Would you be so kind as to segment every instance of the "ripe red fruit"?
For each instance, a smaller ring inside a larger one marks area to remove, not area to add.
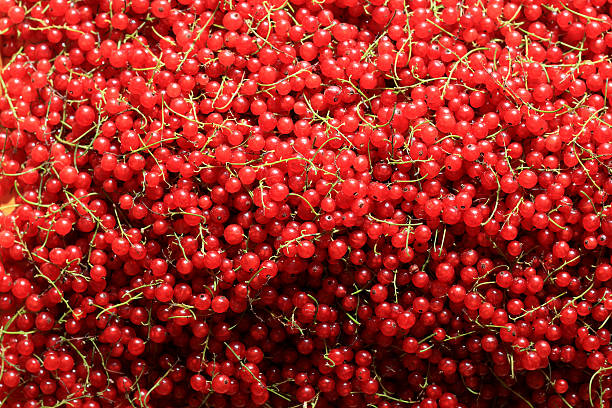
[[[612,177],[612,115],[609,111],[612,75],[610,10],[604,0],[575,0],[562,6],[493,0],[481,4],[415,0],[306,2],[294,0],[285,3],[142,0],[74,3],[64,0],[27,4],[0,0],[0,26],[4,61],[0,116],[0,300],[3,355],[0,398],[10,408],[71,404],[83,407],[234,406],[460,407],[526,404],[537,406],[608,406],[611,339],[606,325],[612,311]]]
[[[85,127],[90,126],[94,122],[96,115],[94,109],[90,106],[85,105],[81,105],[75,113],[75,120],[80,126]]]

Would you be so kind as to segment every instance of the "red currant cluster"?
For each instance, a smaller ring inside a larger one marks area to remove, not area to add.
[[[612,0],[603,0],[73,0],[0,0],[0,37],[5,66],[0,76],[0,196],[14,195],[15,210],[0,212],[0,406],[9,408],[309,407],[447,408],[526,407],[533,408],[610,407],[612,398],[612,111]]]

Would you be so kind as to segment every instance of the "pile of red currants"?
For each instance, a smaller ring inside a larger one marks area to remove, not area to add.
[[[0,49],[5,65],[0,76],[0,196],[13,195],[16,206],[0,212],[0,406],[8,408],[282,408],[437,408],[610,408],[612,399],[612,0],[0,0]]]

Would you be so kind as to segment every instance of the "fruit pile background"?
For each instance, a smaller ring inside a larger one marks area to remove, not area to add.
[[[610,407],[612,396],[612,198],[612,35],[611,0],[532,1],[476,0],[49,0],[0,0],[0,50],[5,64],[0,77],[0,195],[5,202],[0,213],[0,406],[8,408],[329,407],[425,408],[512,407],[547,408]]]

